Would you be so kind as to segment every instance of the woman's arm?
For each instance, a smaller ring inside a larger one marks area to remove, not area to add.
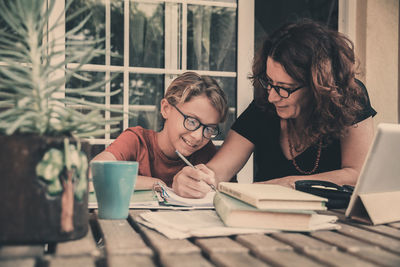
[[[229,181],[244,165],[250,156],[254,148],[254,144],[231,129],[221,148],[217,152],[215,156],[205,165],[197,165],[195,169],[188,167],[183,168],[177,175],[175,175],[172,187],[177,194],[184,197],[199,198],[204,197],[207,192],[209,192],[210,188],[207,184],[212,184],[216,185],[222,181]]]
[[[279,184],[290,187],[295,187],[295,181],[300,180],[323,180],[333,182],[339,185],[355,185],[366,157],[374,136],[374,129],[372,116],[352,126],[349,127],[347,135],[341,138],[341,154],[342,158],[341,169],[312,175],[308,175],[290,176],[263,182],[261,183],[268,183]]]
[[[165,183],[160,179],[146,176],[144,176],[138,175],[137,180],[135,184],[135,190],[152,189],[154,183],[159,182]],[[110,152],[106,151],[104,151],[95,156],[92,161],[117,161],[116,157]],[[90,185],[90,188],[92,188],[92,185]]]
[[[215,174],[216,184],[223,181],[228,181],[241,170],[249,158],[254,149],[254,144],[233,130],[230,130],[223,144],[214,157],[206,164]]]

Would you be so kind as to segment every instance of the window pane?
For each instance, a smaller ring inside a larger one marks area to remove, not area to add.
[[[236,0],[213,0],[213,2],[220,2],[231,3],[235,3],[238,1]],[[211,1],[209,0],[198,0],[201,1]]]
[[[228,113],[225,122],[220,124],[220,128],[221,132],[215,139],[216,140],[224,140],[231,126],[236,118],[236,84],[236,78],[224,77],[213,77],[224,91],[228,99]]]
[[[204,6],[188,5],[187,36],[187,63],[188,69],[199,70],[232,71],[236,71],[236,8]]]
[[[111,59],[111,65],[119,66],[123,66],[124,44],[124,2],[119,0],[120,1],[111,1],[110,5],[111,15],[110,22],[111,20],[111,38],[110,40],[112,56]]]
[[[124,85],[123,80],[123,74],[121,73],[111,73],[112,78],[113,77],[111,81],[110,88],[111,92],[115,92],[117,90],[121,90],[119,93],[110,97],[110,101],[111,105],[115,105],[118,104],[122,105],[123,103],[123,89]]]
[[[145,67],[164,68],[164,3],[146,3],[130,2],[130,61],[129,65],[136,67]]]
[[[91,17],[86,23],[81,30],[70,37],[69,40],[93,40],[97,38],[105,38],[105,7],[102,1],[97,1],[75,0],[73,5],[69,8],[66,13],[66,32],[70,31],[80,24],[90,13]],[[102,55],[92,59],[90,63],[93,64],[105,64],[105,59],[104,55]],[[81,8],[87,8],[87,10],[78,16],[73,18],[71,21],[67,18],[73,14]],[[104,41],[100,44],[104,49],[105,45]]]
[[[78,77],[72,77],[66,85],[66,88],[69,89],[82,88],[90,86],[98,82],[100,82],[104,81],[104,73],[100,72],[94,72],[82,71],[78,73],[77,72]],[[105,97],[93,96],[83,96],[82,99],[92,102],[101,104],[105,104]],[[105,92],[105,86],[103,85],[103,86],[98,88],[94,90],[90,92]],[[74,94],[68,94],[67,92],[66,96],[76,97],[78,95]]]
[[[160,118],[159,112],[160,102],[164,94],[164,75],[134,74],[130,74],[129,89],[129,110],[135,114],[134,116],[129,115],[129,127],[141,125],[143,128],[152,129],[156,131],[160,130],[161,116]]]
[[[255,0],[255,23],[256,51],[259,44],[265,35],[270,34],[280,26],[289,22],[294,22],[302,18],[309,18],[320,22],[336,30],[338,29],[338,0],[287,0],[275,1]]]

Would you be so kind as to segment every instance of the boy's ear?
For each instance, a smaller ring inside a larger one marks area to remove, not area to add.
[[[160,106],[160,112],[161,114],[164,119],[167,119],[170,111],[172,107],[169,103],[164,97],[161,101]]]

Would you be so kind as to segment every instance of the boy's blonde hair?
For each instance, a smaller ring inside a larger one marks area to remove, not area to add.
[[[220,114],[220,122],[225,121],[227,114],[228,107],[227,106],[227,100],[226,96],[224,92],[219,86],[217,82],[212,78],[208,76],[204,75],[200,75],[194,72],[185,72],[172,81],[165,94],[164,98],[172,105],[176,105],[180,103],[184,103],[190,101],[192,97],[202,95],[206,95],[212,104],[217,110]]]

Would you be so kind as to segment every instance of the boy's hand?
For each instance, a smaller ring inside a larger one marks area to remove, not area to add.
[[[199,164],[194,168],[188,166],[183,168],[182,170],[175,175],[172,186],[174,192],[183,197],[192,198],[203,198],[211,190],[210,184],[216,185],[215,184],[214,172],[203,164]]]

